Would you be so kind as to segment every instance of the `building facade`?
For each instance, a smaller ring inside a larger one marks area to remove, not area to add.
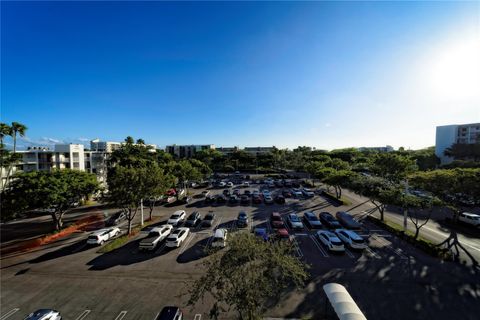
[[[211,144],[207,144],[209,145],[174,145],[166,146],[164,151],[178,158],[192,158],[195,154],[196,153],[203,150],[215,150],[215,146]]]
[[[357,149],[360,151],[368,151],[385,152],[390,152],[394,151],[394,148],[392,146],[388,145],[384,147],[361,147]]]
[[[446,164],[451,163],[454,159],[451,157],[444,155],[445,150],[450,147],[455,143],[464,144],[471,144],[480,143],[480,123],[473,123],[471,124],[452,125],[438,126],[436,128],[436,135],[435,152],[436,156],[440,158],[442,164]]]

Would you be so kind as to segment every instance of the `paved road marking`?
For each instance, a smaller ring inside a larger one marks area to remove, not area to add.
[[[156,320],[160,313],[161,312],[157,312],[157,314],[155,316],[153,320]]]
[[[85,318],[91,311],[92,310],[85,310],[74,320],[81,320]]]
[[[195,313],[194,320],[201,320],[202,315],[200,314],[196,314]]]
[[[293,241],[295,248],[297,252],[297,254],[300,258],[303,257],[303,253],[300,248],[298,243],[295,238],[295,236],[293,236]]]
[[[178,254],[179,255],[183,253],[188,247],[188,246],[192,240],[195,236],[195,234],[191,233],[190,234],[185,242],[182,247]]]
[[[0,320],[4,320],[8,318],[20,310],[19,308],[15,308],[11,310],[2,316],[1,316]]]
[[[365,250],[371,254],[374,258],[379,259],[381,258],[374,250],[367,246]]]
[[[121,311],[119,315],[116,315],[118,316],[114,319],[116,320],[120,320],[124,318],[127,313],[127,311]]]
[[[346,248],[345,247],[345,251],[347,255],[351,258],[355,258],[354,254],[349,250]]]
[[[316,238],[315,240],[315,236],[311,235],[310,236],[310,237],[314,243],[316,247],[317,247],[324,257],[329,257],[328,253],[324,250],[324,247],[323,249],[321,245],[317,240]]]

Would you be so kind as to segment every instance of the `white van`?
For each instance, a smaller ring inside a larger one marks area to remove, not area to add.
[[[213,238],[211,246],[215,248],[223,248],[226,246],[227,238],[227,229],[221,228],[220,228],[216,230],[214,235]]]

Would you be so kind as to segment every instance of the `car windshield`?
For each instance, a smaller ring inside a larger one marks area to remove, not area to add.
[[[196,214],[193,214],[189,216],[188,219],[189,220],[195,220],[196,218]]]
[[[354,241],[352,242],[359,244],[363,244],[364,242],[364,240],[360,238],[357,239],[357,238],[351,240]]]
[[[156,231],[153,231],[149,233],[148,236],[149,237],[156,237],[160,236],[160,233]]]
[[[98,238],[96,235],[92,235],[88,237],[88,239],[95,240]]]
[[[207,215],[205,218],[205,220],[212,220],[213,218],[213,216],[211,215]]]
[[[292,222],[298,222],[299,220],[299,218],[295,215],[291,215],[290,218]]]
[[[336,239],[331,239],[331,243],[334,245],[341,245],[342,243],[342,242]]]
[[[171,219],[178,219],[180,216],[181,215],[175,214],[171,216]]]

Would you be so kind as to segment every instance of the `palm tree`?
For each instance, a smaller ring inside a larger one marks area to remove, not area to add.
[[[12,127],[5,123],[0,123],[0,144],[3,148],[3,141],[5,136],[12,136]]]
[[[133,137],[129,136],[128,136],[125,138],[125,142],[128,144],[133,144],[134,142],[134,141]]]
[[[137,139],[136,144],[143,145],[145,145],[145,141],[142,139]]]
[[[14,141],[13,151],[14,155],[16,151],[16,140],[17,134],[21,137],[25,137],[25,133],[28,128],[24,125],[20,123],[16,122],[12,122],[11,128],[13,136],[13,143]]]

